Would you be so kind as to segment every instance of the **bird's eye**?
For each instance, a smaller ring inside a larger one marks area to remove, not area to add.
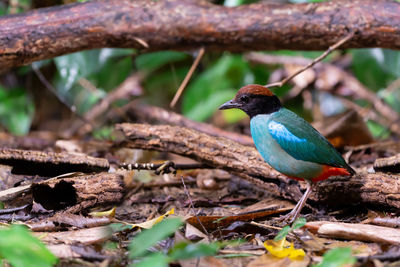
[[[249,99],[250,98],[246,95],[243,95],[240,97],[240,101],[244,103],[248,103]]]

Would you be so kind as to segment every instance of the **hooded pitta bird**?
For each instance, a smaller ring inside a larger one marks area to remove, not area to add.
[[[356,173],[345,161],[328,140],[324,137],[306,121],[291,111],[283,107],[278,97],[265,87],[260,85],[248,85],[241,88],[233,99],[221,105],[219,109],[226,109],[237,108],[243,110],[250,118],[250,128],[252,137],[256,148],[266,162],[273,168],[290,178],[307,182],[307,187],[306,191],[295,207],[285,218],[291,218],[291,223],[298,217],[305,203],[311,192],[315,182],[327,179],[332,176],[350,176]]]

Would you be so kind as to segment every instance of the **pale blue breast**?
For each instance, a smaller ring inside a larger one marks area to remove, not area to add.
[[[269,130],[274,131],[280,131],[281,125],[271,120],[271,115],[263,114],[262,115],[258,115],[252,118],[250,122],[250,127],[253,140],[257,149],[266,162],[272,167],[278,171],[288,176],[306,179],[311,179],[316,177],[321,173],[323,168],[321,164],[313,163],[295,159],[282,149],[270,134]],[[290,136],[293,140],[293,142],[301,142],[305,141],[294,136]]]

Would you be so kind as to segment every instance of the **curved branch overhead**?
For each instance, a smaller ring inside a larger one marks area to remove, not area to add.
[[[303,50],[324,50],[352,31],[357,34],[343,46],[345,48],[378,47],[400,49],[400,3],[394,1],[354,0],[292,5],[260,4],[247,5],[234,8],[214,5],[203,1],[181,0],[160,0],[156,1],[146,0],[99,0],[35,10],[21,14],[0,17],[0,68],[17,66],[81,50],[106,47],[136,48],[151,51],[170,49],[192,49],[204,46],[208,49],[236,51],[290,49]]]

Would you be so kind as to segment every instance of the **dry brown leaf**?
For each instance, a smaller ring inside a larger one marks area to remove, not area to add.
[[[139,227],[137,228],[149,229],[153,227],[156,224],[160,222],[166,217],[174,214],[174,208],[172,208],[172,209],[168,211],[164,214],[156,218],[146,221],[142,223],[136,224],[131,224],[132,228]]]
[[[185,237],[188,239],[193,239],[191,238],[196,237],[202,239],[208,238],[207,237],[207,235],[206,235],[195,227],[188,223],[186,223]]]
[[[110,224],[111,219],[107,217],[96,217],[92,218],[79,215],[73,214],[66,212],[56,213],[53,217],[48,218],[35,222],[28,223],[27,225],[31,230],[36,232],[43,231],[55,231],[63,227],[68,226],[72,226],[78,228],[91,228],[104,225]]]
[[[90,216],[95,217],[103,217],[114,218],[115,216],[116,207],[114,206],[112,209],[104,211],[94,211],[89,213]]]
[[[228,226],[234,222],[239,221],[251,221],[267,217],[267,216],[280,213],[291,210],[291,208],[280,208],[282,209],[265,210],[257,212],[253,212],[244,214],[229,216],[194,216],[187,219],[186,221],[197,228],[203,230],[201,225],[199,224],[198,220],[200,220],[202,225],[208,230],[211,231],[216,229],[219,227],[224,227]]]
[[[220,259],[213,257],[204,257],[206,258],[194,259],[184,260],[180,260],[179,263],[182,267],[198,267],[196,266],[203,267],[228,267],[228,265],[221,259]]]
[[[100,227],[96,227],[87,229],[83,229],[74,231],[56,232],[52,233],[44,232],[34,232],[33,235],[39,238],[43,242],[49,244],[58,244],[62,243],[67,244],[85,244],[87,245],[92,244],[101,243],[107,240],[111,237],[112,233],[111,228],[107,226],[102,226]]]
[[[57,257],[60,258],[79,258],[80,256],[79,254],[73,251],[70,245],[62,244],[57,244],[55,245],[53,244],[45,246]]]

